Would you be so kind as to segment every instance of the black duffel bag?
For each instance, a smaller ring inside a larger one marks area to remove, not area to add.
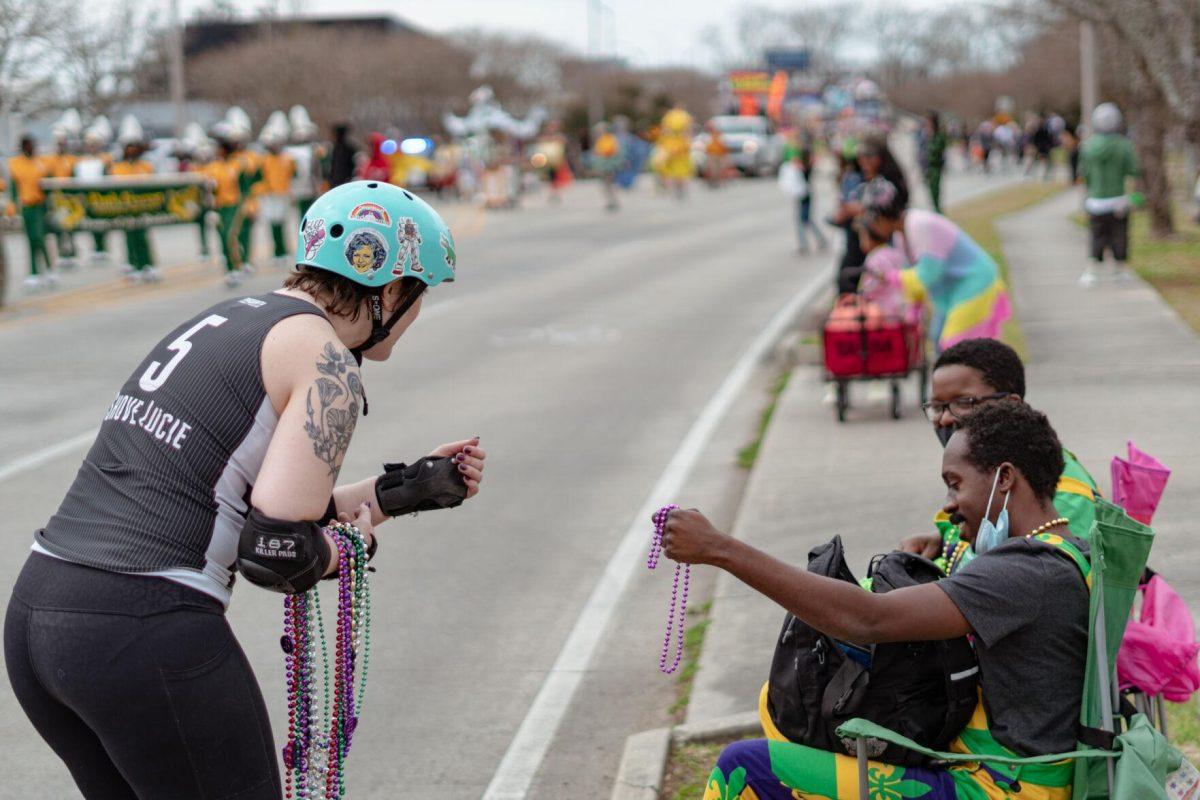
[[[768,686],[767,711],[777,730],[790,741],[828,751],[854,755],[855,741],[838,739],[835,728],[851,718],[865,718],[935,750],[943,749],[961,732],[973,714],[977,701],[978,666],[971,643],[964,637],[943,641],[878,644],[864,647],[835,640],[788,613],[774,653]],[[872,591],[878,593],[936,581],[945,575],[934,563],[919,556],[899,551],[874,557],[871,564]],[[809,572],[858,585],[846,564],[842,540],[838,536],[809,552]],[[905,766],[920,766],[929,762],[925,757],[901,747],[868,739],[868,752],[872,759]]]

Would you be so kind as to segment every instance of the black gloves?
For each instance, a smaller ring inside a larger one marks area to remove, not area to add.
[[[397,464],[384,464],[384,473],[377,478],[375,489],[376,497],[380,509],[386,514],[393,517],[423,511],[455,507],[462,503],[468,491],[455,461],[451,457],[424,457],[413,465]]]

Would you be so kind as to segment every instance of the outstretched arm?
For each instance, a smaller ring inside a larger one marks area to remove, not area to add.
[[[811,626],[835,638],[858,644],[898,641],[919,641],[949,639],[971,633],[970,626],[947,594],[933,584],[875,594],[849,583],[821,576],[796,568],[715,529],[699,511],[677,509],[669,516],[664,537],[664,551],[668,557],[682,562],[711,564],[725,570],[752,588],[771,599]]]

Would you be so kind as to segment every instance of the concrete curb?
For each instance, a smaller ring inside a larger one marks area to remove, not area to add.
[[[758,712],[747,712],[715,719],[704,723],[683,724],[670,728],[658,728],[634,734],[627,738],[611,796],[612,800],[658,800],[671,750],[680,744],[712,741],[755,733],[760,730]]]

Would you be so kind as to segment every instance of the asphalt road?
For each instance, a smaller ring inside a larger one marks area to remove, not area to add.
[[[479,797],[489,784],[548,674],[617,548],[696,419],[766,325],[798,292],[824,279],[832,254],[801,257],[796,253],[791,208],[771,181],[742,181],[716,192],[699,188],[683,203],[641,187],[617,214],[604,213],[598,186],[578,184],[559,207],[535,197],[520,211],[485,213],[459,206],[446,210],[458,241],[460,282],[434,290],[389,364],[368,364],[363,373],[372,413],[361,421],[342,473],[350,480],[374,472],[382,460],[409,460],[442,442],[479,434],[490,455],[482,494],[458,510],[398,520],[383,527],[373,586],[374,626],[366,706],[347,769],[355,798]],[[100,291],[0,321],[4,392],[0,392],[0,505],[6,517],[5,547],[0,553],[0,588],[6,592],[25,559],[32,532],[54,512],[107,405],[146,350],[176,323],[227,295],[216,274],[152,286]],[[625,735],[667,723],[674,683],[656,671],[670,577],[639,568],[594,633],[601,637],[572,695],[561,697],[546,758],[529,764],[531,797],[607,798]],[[754,430],[770,369],[759,367],[698,452],[678,501],[717,509],[718,523],[731,521],[744,477],[732,459]],[[67,774],[18,709],[6,682],[0,682],[0,764],[21,781],[0,785],[0,797],[65,798],[77,796]],[[280,597],[240,584],[228,615],[253,664],[270,707],[278,741],[284,729]],[[267,292],[280,282],[281,270],[257,274],[241,293]],[[974,177],[948,181],[950,195],[978,192],[989,185]]]

